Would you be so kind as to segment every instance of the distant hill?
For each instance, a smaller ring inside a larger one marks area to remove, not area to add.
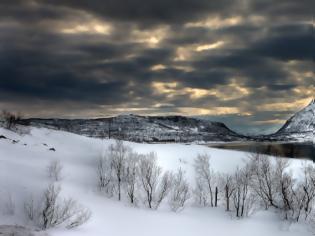
[[[94,119],[39,119],[37,118],[25,119],[19,122],[24,125],[28,125],[38,127],[43,127],[71,132],[91,137],[106,138],[120,138],[124,140],[139,142],[205,142],[228,141],[240,141],[246,139],[246,137],[238,134],[229,129],[225,124],[218,122],[213,122],[200,119],[181,116],[149,116],[127,115],[120,115],[115,117]]]

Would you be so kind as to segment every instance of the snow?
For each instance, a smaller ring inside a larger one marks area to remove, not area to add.
[[[308,141],[309,142],[313,142],[314,144],[315,136],[315,99],[313,99],[308,106],[307,106],[300,111],[293,115],[278,132],[277,134],[286,136],[302,142]]]
[[[221,208],[215,209],[188,206],[182,211],[178,213],[171,212],[166,204],[156,211],[152,211],[147,209],[131,207],[126,202],[119,202],[114,199],[109,199],[99,194],[96,189],[96,162],[108,145],[114,142],[114,140],[103,140],[81,136],[75,134],[41,128],[30,128],[29,133],[22,135],[0,128],[0,135],[4,135],[8,139],[0,139],[0,224],[18,224],[23,225],[27,223],[21,216],[22,203],[28,195],[40,193],[50,183],[46,172],[46,168],[52,160],[59,159],[63,166],[62,195],[72,197],[92,211],[92,218],[88,223],[76,229],[68,230],[61,228],[51,229],[48,233],[52,236],[77,236],[86,235],[101,236],[105,235],[116,236],[134,235],[138,236],[173,235],[189,236],[196,235],[200,236],[207,235],[259,236],[272,235],[282,236],[311,235],[304,224],[296,224],[288,225],[279,219],[277,215],[270,211],[262,211],[248,218],[240,220],[234,219]],[[212,166],[215,171],[224,172],[233,172],[237,166],[242,166],[249,155],[243,152],[226,150],[221,150],[199,145],[171,144],[143,144],[127,142],[134,150],[141,153],[156,152],[159,164],[166,170],[175,170],[180,167],[186,171],[189,181],[193,184],[194,174],[192,165],[195,157],[199,154],[208,153],[211,157]],[[4,215],[4,206],[10,197],[16,202],[14,215]],[[302,161],[292,160],[290,168],[297,177],[299,174],[299,168],[303,165]],[[57,151],[49,151],[53,147]],[[14,144],[13,139],[19,142]]]

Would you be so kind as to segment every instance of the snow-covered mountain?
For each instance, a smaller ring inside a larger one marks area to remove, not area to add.
[[[313,99],[308,106],[303,109],[292,116],[275,134],[252,137],[243,136],[229,129],[224,123],[218,122],[214,122],[197,118],[181,116],[143,116],[128,114],[130,115],[121,115],[113,117],[94,119],[45,119],[33,118],[20,121],[21,124],[37,127],[42,127],[66,131],[90,137],[105,138],[118,138],[129,141],[140,142],[206,142],[229,141],[243,141],[247,140],[258,141],[298,141],[315,142],[315,99]]]
[[[307,106],[300,111],[293,115],[284,125],[278,132],[272,136],[277,137],[289,139],[293,139],[305,141],[310,141],[315,142],[315,99],[313,99],[308,106]]]
[[[201,142],[224,141],[235,141],[244,139],[246,138],[229,129],[225,124],[218,122],[213,122],[200,119],[181,116],[149,116],[127,115],[121,115],[116,117],[93,119],[37,119],[35,118],[22,120],[21,123],[25,125],[29,125],[37,127],[43,127],[67,131],[90,137],[107,138],[120,138],[124,140],[139,142]]]

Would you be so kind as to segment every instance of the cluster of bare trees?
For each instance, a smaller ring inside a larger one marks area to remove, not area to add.
[[[110,197],[116,196],[119,201],[123,198],[128,200],[131,204],[136,206],[142,204],[151,209],[157,209],[164,200],[168,197],[170,207],[173,211],[177,211],[183,208],[190,196],[189,186],[185,178],[185,174],[181,169],[176,173],[172,173],[167,171],[163,172],[161,167],[157,163],[156,154],[152,152],[147,154],[139,154],[135,152],[129,147],[125,145],[122,141],[118,140],[115,144],[109,146],[105,154],[100,159],[97,166],[98,186],[99,190]]]
[[[253,192],[250,185],[251,179],[251,171],[248,164],[241,168],[237,168],[234,174],[220,174],[215,172],[211,167],[210,158],[206,153],[202,155],[198,155],[194,163],[196,183],[194,194],[196,203],[201,206],[217,207],[220,204],[224,205],[227,212],[228,211],[235,212],[235,217],[244,217],[250,214],[254,208],[254,201]]]
[[[310,216],[313,208],[315,196],[315,168],[309,165],[303,168],[303,177],[298,180],[293,178],[292,174],[288,171],[288,161],[280,158],[272,159],[259,154],[253,154],[242,168],[237,168],[234,173],[226,174],[216,173],[211,166],[210,157],[206,154],[198,155],[194,161],[195,179],[195,186],[190,188],[184,172],[180,169],[175,173],[164,171],[157,165],[156,153],[140,154],[133,151],[121,141],[117,142],[109,147],[106,153],[99,161],[97,167],[99,190],[111,197],[115,196],[119,200],[126,199],[134,206],[141,204],[151,209],[157,209],[164,200],[168,202],[171,210],[176,211],[183,209],[188,200],[193,196],[196,204],[205,207],[216,207],[220,205],[225,207],[226,211],[230,212],[239,218],[248,216],[260,208],[267,209],[271,207],[278,210],[285,219],[298,222],[302,215],[304,220],[315,218]]]
[[[272,207],[278,210],[283,215],[284,219],[298,222],[302,216],[304,220],[308,220],[310,215],[312,214],[315,196],[315,169],[313,165],[305,165],[303,168],[302,175],[298,178],[294,178],[292,173],[288,169],[289,164],[288,160],[279,158],[274,161],[258,154],[252,155],[251,168],[253,172],[253,177],[251,183],[252,187],[266,209]]]
[[[20,113],[15,113],[4,110],[3,110],[0,115],[0,121],[2,120],[4,124],[4,128],[5,127],[8,129],[13,129],[15,127],[19,120],[21,120],[22,117]]]
[[[315,198],[315,169],[313,165],[308,165],[304,166],[302,175],[296,180],[288,169],[289,160],[280,158],[272,159],[260,154],[253,154],[242,168],[237,168],[233,174],[218,174],[213,171],[210,164],[210,157],[206,155],[199,155],[195,160],[195,166],[196,183],[194,193],[196,203],[201,206],[206,206],[215,207],[221,204],[225,207],[226,211],[234,212],[236,217],[245,217],[251,214],[256,210],[260,208],[267,209],[271,207],[275,209],[282,215],[284,219],[291,221],[299,221],[302,216],[304,220],[310,220],[315,219],[312,212]]]

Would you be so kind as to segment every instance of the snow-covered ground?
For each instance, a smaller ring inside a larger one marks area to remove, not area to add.
[[[23,202],[27,196],[40,193],[47,187],[49,181],[46,168],[52,160],[60,160],[63,166],[63,177],[60,182],[62,186],[62,195],[72,197],[92,211],[92,217],[88,223],[78,228],[71,230],[60,228],[53,229],[47,232],[52,236],[79,236],[83,235],[100,236],[106,235],[113,236],[123,236],[127,235],[142,236],[179,235],[183,236],[204,235],[263,236],[267,235],[274,236],[305,236],[312,235],[302,223],[289,225],[283,221],[274,213],[270,211],[261,211],[250,217],[240,220],[233,219],[221,208],[200,208],[192,206],[188,206],[182,211],[178,213],[171,212],[166,205],[155,211],[142,208],[131,207],[125,202],[119,202],[114,199],[109,199],[99,194],[96,188],[97,179],[96,172],[96,163],[108,145],[114,142],[113,140],[103,140],[95,139],[64,132],[45,129],[32,128],[28,134],[20,135],[0,127],[0,136],[4,135],[7,139],[0,139],[0,225],[13,224],[23,225],[27,224],[22,216]],[[237,166],[243,165],[248,155],[242,152],[216,149],[198,145],[170,144],[148,144],[128,143],[134,150],[140,153],[156,152],[159,164],[166,170],[175,170],[180,167],[185,170],[190,183],[194,183],[193,160],[199,154],[207,153],[211,155],[211,163],[214,170],[221,172],[233,172]],[[290,167],[295,176],[299,176],[299,168],[303,165],[302,161],[292,160]],[[10,197],[15,204],[15,215],[10,215],[5,209]],[[56,151],[48,150],[53,147]]]

